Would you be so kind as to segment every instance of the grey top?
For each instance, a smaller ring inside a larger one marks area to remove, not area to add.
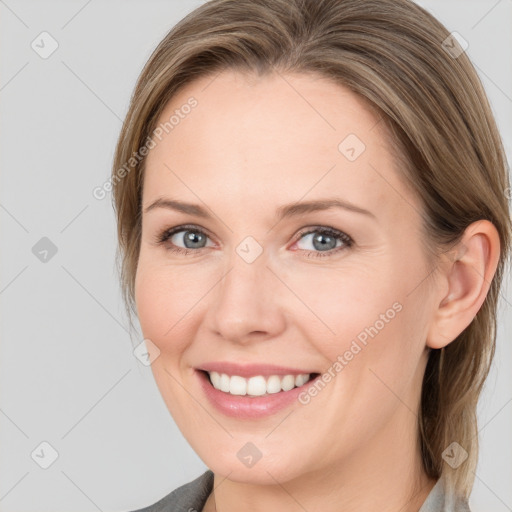
[[[157,502],[150,506],[133,512],[201,512],[213,487],[213,481],[214,475],[211,470],[208,470],[194,480],[186,484],[179,487]],[[467,500],[456,496],[452,493],[447,493],[445,487],[443,478],[440,478],[432,489],[422,506],[418,512],[471,512]]]

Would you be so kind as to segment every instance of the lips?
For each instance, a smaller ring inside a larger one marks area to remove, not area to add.
[[[283,391],[272,394],[265,394],[261,396],[239,396],[224,392],[215,388],[211,382],[207,371],[196,369],[195,374],[201,389],[212,406],[224,415],[236,418],[242,420],[244,419],[251,420],[261,419],[272,415],[290,406],[299,406],[298,396],[304,391],[305,386],[314,385],[317,380],[321,378],[320,374],[302,386],[295,387],[287,391]],[[268,371],[275,371],[279,367],[266,365],[265,366]],[[256,368],[255,364],[250,368],[246,366],[244,370],[250,370],[252,376]],[[290,368],[284,368],[285,372],[290,371]],[[279,371],[283,371],[281,366]],[[264,368],[259,366],[260,370]],[[211,367],[209,363],[207,367]]]

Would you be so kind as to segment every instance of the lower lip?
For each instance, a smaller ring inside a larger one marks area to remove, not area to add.
[[[215,389],[210,382],[208,375],[202,371],[196,370],[202,388],[205,394],[213,406],[225,415],[241,419],[256,419],[272,415],[286,408],[296,401],[298,402],[298,396],[302,392],[322,376],[320,375],[310,380],[303,385],[289,390],[262,396],[234,395]]]

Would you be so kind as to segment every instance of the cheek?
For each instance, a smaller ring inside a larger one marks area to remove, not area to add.
[[[135,297],[139,321],[144,337],[149,339],[158,347],[166,362],[166,366],[178,364],[180,358],[193,341],[194,335],[205,315],[212,296],[208,291],[213,290],[221,275],[219,270],[207,265],[170,264],[160,255],[151,255],[142,249],[135,281]]]
[[[139,321],[142,329],[143,336],[150,339],[160,350],[162,354],[177,354],[184,350],[186,343],[186,337],[183,330],[186,324],[186,315],[191,306],[187,297],[191,293],[183,293],[186,284],[179,276],[179,272],[166,270],[165,267],[145,262],[144,257],[142,257],[138,267],[135,283],[135,297]],[[190,292],[190,283],[185,290]]]
[[[332,369],[334,373],[343,371],[350,380],[361,385],[361,379],[367,379],[370,367],[377,373],[381,372],[393,381],[400,372],[405,382],[414,371],[424,347],[425,328],[427,323],[427,298],[421,286],[414,290],[415,286],[424,276],[416,265],[392,257],[379,261],[379,265],[345,269],[341,273],[334,270],[316,273],[314,280],[310,273],[294,280],[293,287],[298,296],[303,297],[305,303],[313,314],[295,315],[296,321],[301,323],[309,338],[332,365],[336,360],[340,363]]]
[[[318,269],[302,274],[288,277],[295,294],[304,303],[303,307],[295,301],[295,321],[300,322],[314,340],[330,350],[331,359],[348,348],[352,340],[357,339],[363,344],[378,332],[389,331],[389,326],[400,315],[405,289],[401,283],[388,277],[392,273],[382,271],[384,264],[377,269],[357,267],[338,269]],[[305,305],[309,311],[304,314]]]

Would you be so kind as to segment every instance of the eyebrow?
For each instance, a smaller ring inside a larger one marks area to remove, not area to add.
[[[276,211],[276,218],[280,221],[285,218],[296,216],[307,213],[328,210],[334,208],[340,208],[345,210],[362,214],[376,219],[376,216],[371,212],[340,198],[328,198],[324,199],[303,202],[293,203],[279,207]],[[159,198],[145,208],[144,213],[146,213],[157,208],[164,208],[203,218],[211,218],[212,216],[206,209],[199,205],[166,198]]]

